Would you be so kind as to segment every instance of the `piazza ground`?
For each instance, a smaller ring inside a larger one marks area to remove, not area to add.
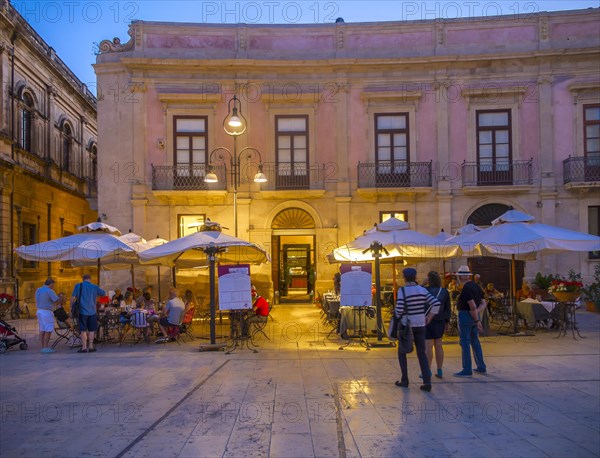
[[[583,339],[575,341],[570,334],[557,339],[555,332],[538,332],[532,337],[490,337],[482,339],[489,375],[457,380],[450,375],[460,369],[460,350],[456,336],[445,339],[445,378],[434,382],[432,393],[420,392],[416,356],[409,356],[410,389],[393,386],[399,375],[395,348],[366,349],[354,343],[342,351],[337,336],[321,324],[318,309],[310,305],[278,305],[267,328],[271,343],[262,337],[258,354],[242,349],[227,355],[222,352],[198,352],[199,340],[165,345],[104,344],[93,354],[79,354],[60,343],[55,354],[41,354],[34,320],[13,321],[30,345],[26,352],[14,347],[0,357],[0,440],[2,457],[239,457],[491,457],[594,457],[600,455],[600,314],[577,312]]]

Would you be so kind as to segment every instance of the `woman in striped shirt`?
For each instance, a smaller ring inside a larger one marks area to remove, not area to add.
[[[423,381],[420,389],[424,391],[431,391],[431,374],[428,360],[426,352],[425,331],[425,327],[433,318],[438,313],[440,306],[440,302],[423,287],[416,283],[416,279],[417,271],[412,268],[407,268],[402,272],[406,283],[397,294],[397,302],[395,310],[395,314],[397,318],[407,319],[412,330]],[[401,353],[399,344],[398,358],[402,375],[401,380],[395,382],[396,386],[409,387],[406,353]]]

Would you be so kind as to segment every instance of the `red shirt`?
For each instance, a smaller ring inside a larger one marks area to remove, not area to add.
[[[269,312],[269,305],[267,301],[261,296],[258,296],[253,305],[253,307],[256,311],[256,315],[263,316],[268,316]]]

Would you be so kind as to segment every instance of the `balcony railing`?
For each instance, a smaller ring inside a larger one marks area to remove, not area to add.
[[[266,190],[323,190],[326,176],[325,164],[310,164],[307,168],[307,164],[281,163],[263,163],[263,171],[269,180],[261,185],[261,189]]]
[[[569,157],[563,161],[563,168],[564,184],[590,182],[600,182],[600,155],[589,155],[586,157]]]
[[[533,184],[533,169],[532,160],[527,161],[495,162],[462,163],[462,186],[490,186],[521,185],[529,185]]]
[[[360,188],[421,187],[432,187],[432,162],[412,162],[406,163],[396,162],[394,163],[380,161],[376,163],[358,163],[358,187]]]
[[[208,169],[207,165],[201,164],[195,165],[152,166],[152,190],[223,190],[227,189],[226,170],[225,165],[217,165],[212,168],[219,180],[217,183],[206,183],[205,179]]]

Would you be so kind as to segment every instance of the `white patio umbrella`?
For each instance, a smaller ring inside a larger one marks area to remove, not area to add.
[[[462,251],[458,244],[444,241],[432,236],[415,231],[409,229],[409,224],[396,218],[392,217],[368,230],[361,236],[349,243],[333,250],[333,258],[338,261],[346,261],[355,262],[375,260],[375,275],[377,323],[378,331],[378,341],[382,340],[383,333],[382,329],[383,325],[381,312],[380,289],[380,259],[395,259],[399,258],[409,261],[418,262],[429,259],[445,259],[460,256]]]
[[[113,253],[103,257],[98,260],[102,270],[122,270],[129,269],[131,272],[131,277],[132,287],[135,292],[135,274],[134,267],[140,265],[138,257],[138,253],[152,248],[166,242],[166,240],[161,239],[154,239],[151,241],[147,241],[141,236],[135,233],[131,231],[118,237],[118,238],[132,249],[132,251]],[[70,262],[74,266],[86,266],[95,265],[97,261],[86,259],[88,260],[77,260]],[[163,240],[162,243],[158,240]]]
[[[216,314],[215,293],[215,264],[217,260],[222,263],[242,263],[259,264],[269,262],[269,257],[265,250],[253,243],[222,233],[221,227],[218,223],[207,221],[200,229],[200,231],[139,253],[139,257],[142,264],[159,262],[163,265],[174,267],[190,268],[205,265],[209,265],[210,305],[210,329],[211,345],[215,347],[215,318]]]
[[[443,241],[435,237],[409,229],[410,224],[393,217],[368,230],[362,235],[345,245],[340,246],[333,251],[334,260],[340,261],[359,262],[372,260],[371,254],[367,251],[372,242],[376,241],[380,242],[387,252],[381,255],[381,259],[392,258],[400,258],[410,261],[421,261],[427,259],[445,259],[460,256],[461,252],[460,246],[455,243]]]
[[[516,210],[510,210],[493,221],[490,227],[461,238],[458,242],[467,256],[490,256],[511,259],[511,292],[513,300],[516,294],[515,260],[534,260],[537,254],[558,254],[566,252],[586,252],[600,250],[600,237],[559,227],[533,222],[535,217]],[[515,334],[517,331],[517,323],[514,319]],[[515,308],[513,303],[513,313]]]
[[[101,222],[97,222],[78,227],[80,233],[32,245],[19,247],[15,249],[16,254],[26,260],[42,262],[71,261],[71,263],[82,262],[88,262],[92,265],[96,265],[98,269],[98,284],[100,280],[100,264],[102,259],[106,260],[131,254],[134,250],[117,236],[121,233],[114,227]]]

